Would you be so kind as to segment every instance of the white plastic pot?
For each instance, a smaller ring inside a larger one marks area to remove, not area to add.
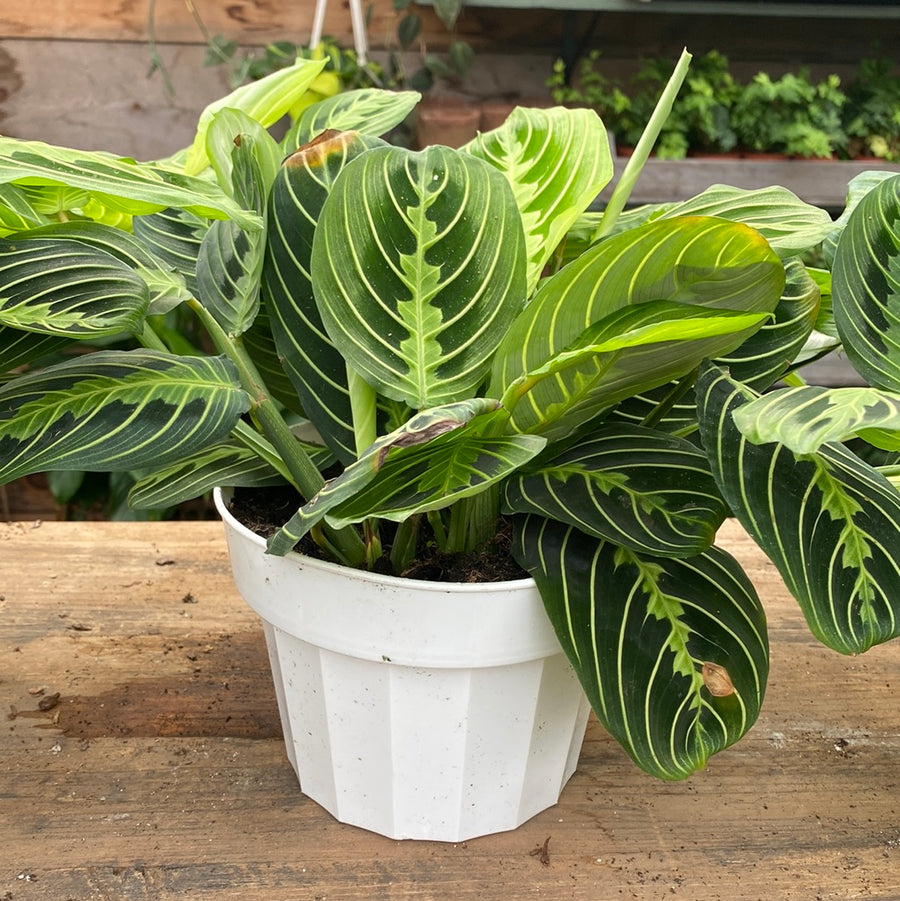
[[[266,555],[264,540],[236,521],[217,489],[215,502],[223,519],[235,581],[239,592],[263,620],[287,751],[303,791],[340,820],[392,837],[455,841],[514,828],[555,803],[577,764],[589,710],[588,702],[556,638],[532,579],[490,584],[448,584],[379,576],[292,554],[285,557]]]

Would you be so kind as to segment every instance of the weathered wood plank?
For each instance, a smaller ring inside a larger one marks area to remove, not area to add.
[[[0,672],[5,718],[1,728],[0,894],[18,901],[35,898],[268,900],[274,898],[446,901],[493,901],[531,897],[584,899],[784,899],[894,897],[900,882],[900,823],[897,779],[900,642],[848,660],[815,645],[772,568],[737,527],[726,527],[723,544],[745,564],[769,610],[773,650],[769,693],[761,720],[747,738],[685,783],[661,784],[641,775],[595,723],[590,725],[579,768],[558,805],[513,832],[456,845],[391,841],[337,823],[301,794],[283,752],[260,628],[230,582],[220,524],[215,524],[21,523],[0,526]],[[42,712],[40,700],[59,691],[58,706]],[[549,836],[549,865],[533,854]]]

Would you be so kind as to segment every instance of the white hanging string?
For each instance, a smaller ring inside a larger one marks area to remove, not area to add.
[[[364,65],[367,61],[367,37],[361,0],[349,0],[351,19],[355,50],[359,64]],[[314,48],[321,42],[327,5],[327,0],[317,0],[310,38],[310,47]]]

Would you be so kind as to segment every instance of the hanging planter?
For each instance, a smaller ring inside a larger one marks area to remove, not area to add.
[[[239,592],[263,620],[287,752],[305,793],[342,821],[392,837],[460,841],[480,835],[512,829],[553,804],[576,767],[590,705],[557,640],[532,579],[489,584],[446,584],[381,576],[291,554],[281,558],[265,554],[265,541],[233,518],[222,492],[216,491],[216,505],[224,521],[234,576]]]

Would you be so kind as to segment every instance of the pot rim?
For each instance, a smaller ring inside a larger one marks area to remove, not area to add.
[[[520,579],[473,583],[411,579],[352,568],[342,564],[307,556],[292,550],[284,556],[302,561],[303,565],[335,574],[340,573],[346,576],[356,573],[367,581],[379,585],[397,587],[414,585],[417,590],[445,593],[449,590],[456,594],[463,593],[486,593],[535,586],[534,578],[528,577]],[[266,540],[248,528],[229,511],[228,504],[233,488],[225,485],[213,489],[213,496],[215,507],[223,520],[245,538],[251,541],[266,553]]]

